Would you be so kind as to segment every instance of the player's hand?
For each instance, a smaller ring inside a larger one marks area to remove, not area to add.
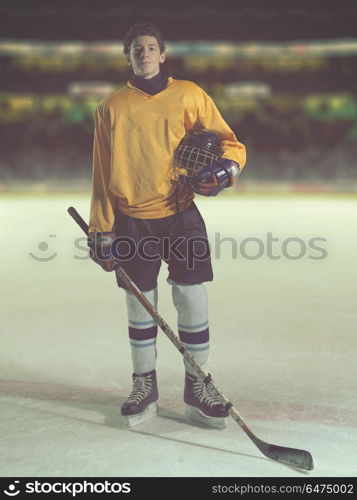
[[[109,260],[103,261],[100,265],[106,272],[110,272],[115,270],[118,266],[118,261],[113,259],[111,259]]]
[[[95,233],[90,233],[88,240],[88,246],[90,250],[89,254],[92,260],[103,268],[106,272],[110,272],[116,269],[119,263],[117,259],[114,258],[111,251],[111,247],[112,243],[116,236],[115,233],[107,232],[99,232]]]
[[[194,192],[206,196],[215,196],[226,187],[232,186],[238,177],[240,172],[239,166],[235,161],[224,158],[220,158],[210,166],[204,167],[196,176],[192,188]]]
[[[217,176],[212,175],[211,176],[207,178],[207,179],[197,183],[197,185],[195,185],[195,189],[197,193],[202,195],[205,196],[215,196],[220,191],[218,181],[216,177]]]

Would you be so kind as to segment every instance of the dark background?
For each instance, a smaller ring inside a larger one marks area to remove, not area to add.
[[[159,2],[138,0],[66,1],[57,1],[45,0],[33,1],[5,0],[0,3],[1,38],[28,38],[46,40],[109,40],[118,39],[133,23],[145,20],[151,20],[159,23],[167,39],[174,40],[198,40],[224,40],[247,41],[251,40],[278,41],[297,39],[323,39],[356,37],[357,6],[355,1],[273,0],[239,0],[233,1],[223,0]]]
[[[111,59],[97,56],[90,47],[93,42],[119,43],[130,26],[135,22],[152,21],[159,25],[167,42],[181,42],[274,43],[281,47],[293,43],[309,44],[357,40],[357,2],[343,1],[326,2],[296,0],[274,1],[254,0],[159,3],[154,1],[47,1],[27,2],[15,0],[2,2],[0,6],[0,42],[8,42],[15,46],[28,43],[21,55],[0,51],[0,180],[5,191],[17,180],[62,179],[89,179],[93,131],[93,113],[102,96],[88,93],[74,96],[69,90],[73,83],[103,82],[118,88],[131,76],[120,49]],[[357,51],[343,54],[297,57],[293,55],[274,59],[258,53],[255,57],[230,59],[186,55],[168,57],[163,70],[176,78],[192,80],[200,85],[212,96],[223,115],[238,137],[248,147],[248,165],[244,179],[283,181],[327,181],[348,191],[357,179]],[[60,42],[86,42],[88,48],[73,62],[64,54],[53,50],[52,44]],[[228,87],[243,84],[249,84],[254,90],[256,84],[266,85],[269,91],[267,97],[237,95],[228,97]],[[33,47],[37,42],[46,48],[40,57]]]

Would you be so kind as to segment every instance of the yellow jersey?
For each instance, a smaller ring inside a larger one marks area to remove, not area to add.
[[[112,231],[116,210],[133,217],[144,219],[155,219],[172,215],[187,208],[195,195],[191,188],[179,183],[174,179],[172,163],[173,153],[186,132],[195,126],[200,126],[218,132],[222,141],[223,157],[236,161],[242,170],[246,161],[246,153],[245,146],[237,140],[233,132],[223,119],[213,101],[203,89],[191,81],[179,80],[169,77],[167,87],[157,94],[150,95],[135,87],[131,82],[102,99],[96,110],[93,150],[93,180],[89,227],[89,232]]]

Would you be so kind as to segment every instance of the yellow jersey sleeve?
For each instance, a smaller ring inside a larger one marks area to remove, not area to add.
[[[224,120],[212,99],[204,90],[199,87],[201,91],[201,99],[199,100],[198,119],[199,124],[204,128],[211,129],[219,133],[222,141],[223,157],[236,161],[239,165],[241,169],[246,165],[246,149],[244,145],[238,141],[234,133]]]
[[[93,155],[92,198],[90,212],[90,221],[89,232],[104,231],[111,231],[114,221],[115,197],[109,188],[111,172],[111,129],[109,112],[103,105],[99,105],[96,110],[94,123],[95,125],[93,147]]]

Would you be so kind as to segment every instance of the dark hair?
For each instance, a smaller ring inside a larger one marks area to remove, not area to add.
[[[123,41],[124,45],[124,54],[128,55],[130,51],[130,47],[133,40],[139,36],[147,35],[152,36],[156,38],[160,49],[160,53],[164,52],[165,46],[161,32],[155,24],[151,23],[139,23],[133,25],[128,31],[125,36]]]

